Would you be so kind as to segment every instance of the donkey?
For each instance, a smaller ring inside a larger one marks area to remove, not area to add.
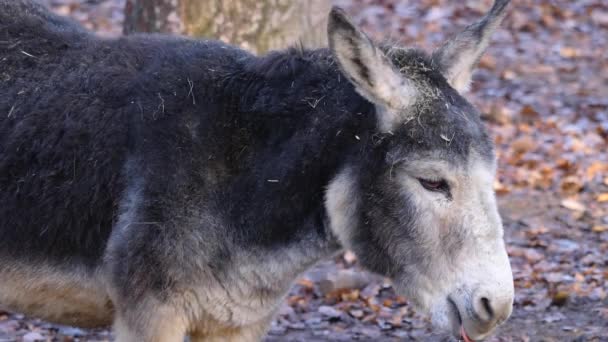
[[[294,279],[312,265],[346,248],[353,250],[366,268],[393,279],[397,290],[430,315],[437,326],[467,340],[485,338],[512,313],[513,281],[493,189],[496,162],[492,143],[475,108],[462,97],[475,66],[504,15],[508,0],[497,0],[487,15],[429,55],[416,49],[374,44],[338,7],[330,10],[328,26],[329,48],[310,50],[293,48],[259,57],[221,42],[160,35],[137,35],[112,39],[99,38],[69,20],[52,14],[31,0],[0,0],[0,143],[0,306],[70,326],[95,327],[113,324],[117,341],[182,341],[185,335],[193,341],[249,341],[261,339]]]

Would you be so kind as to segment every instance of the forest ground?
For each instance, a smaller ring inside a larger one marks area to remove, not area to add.
[[[608,3],[601,0],[560,1],[520,0],[513,3],[509,15],[480,64],[468,97],[482,112],[497,145],[499,169],[495,187],[505,227],[505,237],[513,268],[516,290],[513,315],[489,341],[608,341]],[[396,296],[387,280],[360,270],[353,254],[347,253],[333,260],[320,264],[296,282],[268,333],[267,341],[407,340],[434,341],[450,339],[433,331],[426,317],[415,312],[404,298]],[[403,1],[391,0],[336,0],[346,8],[373,38],[430,49],[440,43],[449,34],[478,18],[490,4],[489,0],[450,1],[446,0]],[[75,340],[105,341],[113,338],[108,330],[85,330],[55,325],[13,313],[0,313],[0,341]],[[115,36],[121,33],[123,0],[42,0],[56,12],[70,16],[104,36]]]

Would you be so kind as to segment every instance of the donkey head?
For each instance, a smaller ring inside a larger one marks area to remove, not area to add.
[[[369,149],[367,155],[347,165],[331,182],[326,193],[326,206],[332,231],[344,246],[355,251],[364,265],[372,270],[392,277],[398,290],[420,307],[430,311],[434,323],[466,339],[482,339],[511,314],[514,291],[512,274],[503,239],[503,228],[497,209],[493,187],[496,165],[493,145],[480,119],[480,114],[459,93],[467,88],[474,67],[488,44],[491,34],[503,18],[508,0],[497,0],[485,17],[448,41],[430,56],[418,50],[398,47],[377,46],[349,20],[342,10],[334,8],[330,15],[328,30],[330,48],[341,70],[362,97],[374,104],[378,122],[376,136],[382,142]]]

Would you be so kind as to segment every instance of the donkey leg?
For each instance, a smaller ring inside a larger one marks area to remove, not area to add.
[[[258,322],[240,327],[227,328],[207,333],[205,333],[198,331],[193,332],[190,336],[190,342],[248,342],[261,341],[268,329],[271,319],[265,319]]]
[[[117,342],[183,342],[187,329],[187,319],[174,308],[166,305],[147,305],[142,305],[139,309],[131,308],[116,313],[114,324],[114,330]]]

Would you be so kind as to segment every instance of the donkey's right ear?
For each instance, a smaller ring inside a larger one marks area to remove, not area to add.
[[[333,7],[329,15],[328,26],[328,39],[330,48],[339,65],[342,72],[354,85],[357,91],[364,97],[373,103],[394,109],[403,108],[413,102],[414,94],[414,89],[392,64],[382,51],[378,49],[370,39],[351,22],[342,8]]]

